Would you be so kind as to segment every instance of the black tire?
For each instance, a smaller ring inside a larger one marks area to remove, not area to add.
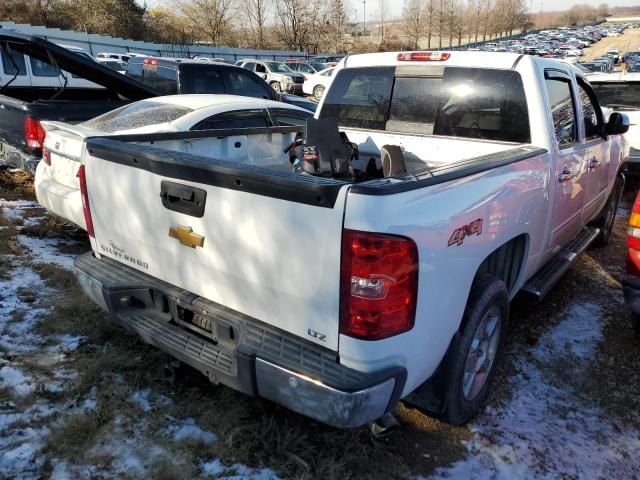
[[[456,348],[452,351],[448,364],[444,415],[440,418],[449,423],[455,425],[463,425],[473,418],[480,411],[487,396],[503,346],[508,326],[509,308],[509,302],[507,290],[504,282],[497,278],[487,274],[483,274],[474,281],[467,303],[463,317],[463,325]],[[466,396],[464,391],[465,369],[476,333],[478,329],[488,315],[499,312],[500,319],[497,343],[494,356],[479,390],[471,397]]]
[[[314,87],[313,92],[314,99],[319,103],[321,99],[325,89],[325,87],[321,85],[318,85]]]
[[[282,90],[281,86],[279,82],[272,82],[270,85],[273,87],[276,92],[281,93],[282,91]]]
[[[616,214],[619,202],[622,196],[624,189],[624,177],[619,175],[616,180],[614,187],[601,213],[592,225],[600,229],[600,232],[591,245],[596,248],[601,248],[607,246],[609,242],[615,221]]]

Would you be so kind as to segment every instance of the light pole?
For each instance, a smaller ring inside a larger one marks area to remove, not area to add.
[[[363,35],[366,35],[366,0],[363,0]]]

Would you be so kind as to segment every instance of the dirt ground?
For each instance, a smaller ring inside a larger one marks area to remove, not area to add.
[[[212,385],[201,374],[175,364],[170,358],[116,326],[82,294],[69,268],[75,255],[90,248],[83,234],[48,218],[35,203],[28,177],[0,168],[0,478],[159,478],[309,479],[500,478],[640,478],[640,340],[633,332],[620,287],[624,264],[624,227],[628,210],[621,207],[612,243],[606,248],[585,253],[542,304],[533,306],[519,299],[513,305],[509,338],[493,392],[483,413],[467,427],[450,427],[403,403],[395,410],[401,426],[387,438],[374,439],[367,428],[336,431],[263,400],[248,398],[225,387]]]
[[[618,48],[623,53],[629,51],[635,51],[640,49],[640,29],[626,29],[623,34],[617,37],[606,37],[584,50],[584,55],[580,57],[580,61],[587,61],[605,54],[608,49]]]

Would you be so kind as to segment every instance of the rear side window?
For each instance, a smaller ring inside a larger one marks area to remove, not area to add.
[[[155,77],[155,81],[153,85],[158,91],[165,95],[172,95],[177,93],[177,78],[176,71],[175,67],[158,66]]]
[[[183,94],[222,94],[226,93],[223,76],[221,72],[216,69],[207,68],[201,65],[191,65],[185,64],[180,66],[180,92]]]
[[[531,141],[526,98],[520,75],[512,71],[453,67],[444,69],[443,75],[394,77],[395,69],[391,66],[359,69],[346,69],[339,72],[327,94],[321,114],[321,118],[336,117],[341,125],[349,127],[483,139],[523,143]]]
[[[226,73],[229,87],[229,94],[246,96],[258,98],[263,98],[267,99],[271,98],[270,92],[265,84],[257,79],[255,75],[249,74],[239,71],[228,70]]]
[[[60,75],[60,70],[48,62],[31,57],[30,58],[31,69],[34,76],[47,77],[56,77]]]
[[[23,54],[15,51],[8,52],[5,48],[2,48],[1,53],[3,66],[3,70],[6,75],[15,75],[17,71],[19,73],[17,74],[22,76],[26,75],[26,68],[24,56]]]
[[[131,77],[139,81],[142,81],[143,66],[141,61],[136,61],[132,60],[128,62],[126,74]]]
[[[387,120],[395,69],[391,67],[371,67],[369,68],[347,69],[339,72],[327,93],[321,112],[321,118],[336,117],[342,126],[370,129],[384,130]]]
[[[545,82],[550,104],[555,134],[557,142],[560,147],[566,146],[575,143],[577,139],[576,116],[574,102],[572,96],[570,81],[568,79],[552,78],[546,78]]]
[[[193,109],[181,106],[151,101],[141,101],[117,109],[83,123],[84,126],[107,133],[165,123],[173,121],[193,111]]]

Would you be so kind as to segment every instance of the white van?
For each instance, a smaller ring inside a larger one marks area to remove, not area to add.
[[[103,59],[118,60],[127,63],[129,60],[133,55],[126,53],[115,53],[105,52],[101,52],[97,54],[96,58],[99,59]]]
[[[60,87],[65,86],[69,88],[104,88],[92,82],[60,70],[55,66],[50,63],[15,51],[9,52],[4,49],[0,49],[0,85],[5,85],[9,83],[12,87],[27,87],[31,86],[52,87]],[[66,48],[77,53],[95,60],[87,53],[77,47],[73,47],[63,46]]]

